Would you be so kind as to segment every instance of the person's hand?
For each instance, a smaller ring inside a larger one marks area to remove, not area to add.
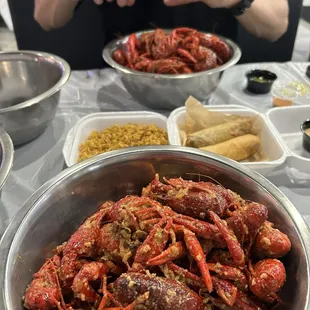
[[[168,6],[178,6],[195,2],[202,2],[212,8],[228,8],[233,6],[239,2],[241,1],[239,0],[164,0],[164,3]]]
[[[135,2],[135,0],[116,0],[116,1],[118,5],[118,6],[122,7],[129,6],[133,6]],[[104,3],[104,0],[94,0],[94,2],[98,5],[100,5]],[[105,0],[108,2],[113,2],[113,0]]]

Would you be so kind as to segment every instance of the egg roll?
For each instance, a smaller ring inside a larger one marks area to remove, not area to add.
[[[253,126],[253,119],[246,117],[244,118],[239,118],[239,119],[222,124],[198,131],[187,136],[186,144],[187,146],[199,148],[214,145],[231,139],[243,135],[250,134]]]
[[[200,149],[221,155],[237,161],[241,161],[246,159],[254,155],[259,149],[260,145],[260,138],[251,134],[246,134],[248,135],[243,135],[229,140],[218,144],[201,148]]]

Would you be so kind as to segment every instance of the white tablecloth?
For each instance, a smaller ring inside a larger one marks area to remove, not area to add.
[[[9,178],[2,191],[0,210],[0,236],[11,219],[31,194],[52,177],[58,174],[64,167],[64,160],[62,154],[63,145],[68,130],[74,126],[78,119],[90,113],[101,111],[150,110],[134,101],[124,88],[117,74],[111,68],[100,71],[82,72],[73,72],[69,82],[64,88],[61,95],[61,100],[57,114],[52,124],[45,133],[31,143],[16,149],[15,153],[14,166]],[[244,73],[251,68],[267,68],[273,71],[281,78],[292,78],[309,82],[305,74],[306,63],[268,64],[247,65],[236,66],[225,72],[217,90],[210,100],[210,104],[242,104],[265,113],[271,106],[271,95],[256,96],[250,95],[243,91],[245,82]],[[310,225],[310,175],[299,175],[297,179],[295,171],[282,166],[267,177],[283,191],[295,205]],[[169,112],[159,111],[167,116]]]

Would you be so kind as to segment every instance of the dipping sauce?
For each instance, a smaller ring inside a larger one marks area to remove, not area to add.
[[[246,73],[247,81],[247,90],[252,93],[257,94],[265,94],[269,93],[274,82],[277,78],[277,75],[269,71],[256,69],[257,70],[253,70]]]
[[[310,88],[307,84],[299,82],[300,81],[295,81],[289,84],[288,83],[288,87],[292,88],[293,89],[297,92],[299,96],[304,96],[310,92]]]
[[[273,105],[276,107],[292,106],[294,100],[297,96],[297,92],[289,88],[284,87],[280,87],[273,90],[272,94],[273,96]]]
[[[264,78],[263,76],[254,76],[250,78],[250,82],[251,81],[262,83],[269,83],[273,82],[272,80]]]
[[[293,104],[293,101],[289,99],[275,98],[277,97],[273,98],[273,104],[275,107],[279,107],[290,106]]]
[[[302,144],[304,149],[308,152],[310,153],[310,119],[307,119],[306,121],[301,124],[300,128],[303,134]]]

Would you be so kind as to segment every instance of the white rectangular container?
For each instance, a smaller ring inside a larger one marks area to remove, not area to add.
[[[269,161],[259,162],[243,162],[243,164],[263,174],[269,173],[277,167],[284,163],[287,155],[285,150],[285,146],[276,132],[273,126],[266,116],[249,108],[243,106],[233,105],[219,105],[215,106],[206,106],[208,110],[243,116],[257,116],[260,127],[260,131],[259,138],[261,139],[263,151],[269,159]],[[168,119],[168,134],[170,145],[181,145],[180,135],[179,134],[178,125],[185,122],[186,112],[186,107],[181,107],[174,110],[170,115]]]
[[[302,142],[302,133],[300,127],[303,122],[307,119],[310,119],[310,105],[304,105],[302,106],[296,106],[276,108],[272,109],[267,112],[267,117],[273,124],[278,133],[281,137],[284,142],[286,150],[287,156],[287,162],[289,166],[295,168],[300,171],[306,173],[310,173],[310,153],[303,149]]]
[[[66,164],[69,167],[77,163],[80,144],[86,141],[91,132],[96,130],[98,131],[102,131],[105,129],[114,125],[125,125],[130,123],[147,124],[153,124],[167,131],[167,118],[160,114],[151,112],[143,111],[135,111],[133,112],[110,112],[94,113],[86,116],[80,119],[78,123],[70,130],[68,134],[64,145],[63,152]]]

